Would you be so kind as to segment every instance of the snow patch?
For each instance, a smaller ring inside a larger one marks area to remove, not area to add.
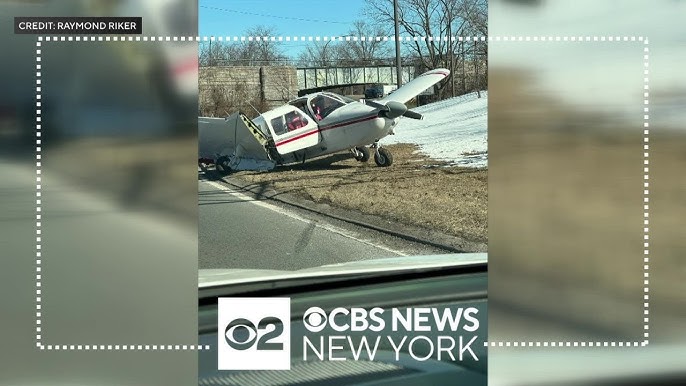
[[[422,152],[435,159],[450,162],[459,166],[476,167],[487,167],[488,156],[487,135],[487,91],[482,91],[480,99],[476,92],[418,107],[412,110],[424,114],[424,120],[418,120],[402,118],[394,130],[396,134],[386,137],[384,142],[391,143],[412,143],[417,144]]]

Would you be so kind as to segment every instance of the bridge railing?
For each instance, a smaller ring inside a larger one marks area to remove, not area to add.
[[[395,66],[383,66],[347,67],[303,67],[297,68],[297,74],[298,88],[301,90],[340,85],[357,84],[370,84],[374,83],[391,84],[396,84],[397,74]],[[402,83],[406,83],[415,77],[415,70],[414,66],[403,66],[401,69]]]

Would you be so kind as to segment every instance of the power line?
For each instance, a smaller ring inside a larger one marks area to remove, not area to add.
[[[228,12],[241,14],[255,16],[276,18],[280,19],[300,21],[313,22],[327,23],[342,24],[352,24],[352,22],[346,21],[335,21],[329,20],[311,19],[290,17],[284,16],[270,15],[241,11],[222,8],[206,6],[200,6],[200,8],[210,9],[212,10]]]

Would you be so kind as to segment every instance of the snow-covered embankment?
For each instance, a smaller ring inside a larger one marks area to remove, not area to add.
[[[461,166],[476,167],[486,167],[488,159],[487,134],[487,91],[482,91],[479,99],[476,92],[418,107],[412,110],[424,114],[424,120],[418,120],[403,118],[396,127],[395,135],[386,137],[383,142],[388,143],[413,143],[418,145],[422,152],[437,160],[447,161]]]

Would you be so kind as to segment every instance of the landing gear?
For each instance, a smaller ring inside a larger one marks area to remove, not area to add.
[[[223,174],[228,174],[231,172],[231,168],[229,166],[229,158],[225,156],[220,156],[215,162],[215,166],[218,171]]]
[[[379,146],[378,143],[374,143],[371,147],[375,149],[375,153],[374,158],[376,165],[382,167],[387,167],[392,165],[393,161],[392,153],[388,150]]]
[[[370,152],[368,148],[366,147],[357,147],[350,150],[353,154],[355,159],[360,162],[367,162],[370,158]]]
[[[376,165],[382,167],[386,167],[391,166],[393,162],[393,158],[391,152],[384,148],[377,148],[374,158]]]

